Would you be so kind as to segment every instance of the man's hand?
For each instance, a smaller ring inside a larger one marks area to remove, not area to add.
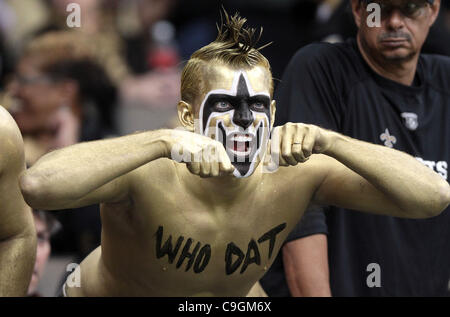
[[[231,162],[222,143],[202,135],[190,132],[179,130],[170,130],[170,134],[167,139],[166,144],[168,157],[177,162],[184,162],[191,173],[203,177],[215,177],[234,173],[234,167]]]
[[[288,123],[282,126],[274,128],[271,139],[270,151],[273,158],[279,157],[279,166],[294,166],[300,163],[307,161],[312,154],[318,154],[326,152],[331,146],[333,142],[334,132],[320,128],[314,125],[298,123]]]

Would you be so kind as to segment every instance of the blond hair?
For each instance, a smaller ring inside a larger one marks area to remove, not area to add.
[[[205,84],[202,77],[202,70],[206,63],[213,62],[219,64],[223,64],[236,69],[247,69],[259,66],[266,68],[271,76],[271,71],[269,62],[259,51],[271,43],[258,48],[254,48],[262,34],[262,27],[257,34],[256,29],[243,27],[247,19],[240,17],[238,13],[230,17],[224,9],[223,11],[221,26],[217,26],[218,30],[217,38],[212,42],[193,53],[183,70],[181,78],[181,96],[182,100],[192,104],[199,92],[203,90]],[[271,77],[270,82],[270,93],[272,96],[273,90],[273,81]]]

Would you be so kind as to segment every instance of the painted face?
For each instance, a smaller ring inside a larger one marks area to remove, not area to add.
[[[243,70],[234,71],[230,69],[228,71],[223,70],[212,77],[212,81],[220,82],[230,89],[213,89],[207,92],[201,104],[199,115],[199,123],[200,133],[216,140],[222,142],[232,163],[235,167],[234,176],[239,177],[247,177],[251,175],[263,157],[270,135],[271,118],[270,111],[271,101],[266,73],[256,69],[247,71]],[[231,87],[228,83],[232,80]]]

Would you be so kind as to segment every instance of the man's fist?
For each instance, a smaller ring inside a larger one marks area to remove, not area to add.
[[[214,177],[233,173],[234,168],[222,143],[205,136],[196,133],[179,130],[170,130],[168,140],[166,143],[169,158],[180,163],[183,162],[185,163],[190,172],[201,177]]]
[[[328,150],[332,143],[332,132],[313,125],[298,123],[288,123],[284,125],[274,128],[271,139],[270,149],[272,161],[277,158],[280,166],[294,166],[300,163],[307,161],[312,154],[316,154],[323,153]]]

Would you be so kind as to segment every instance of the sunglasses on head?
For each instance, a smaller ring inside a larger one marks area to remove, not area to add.
[[[399,10],[403,16],[410,18],[416,18],[420,16],[423,12],[423,10],[428,4],[432,5],[434,2],[434,0],[413,0],[403,1],[401,5],[396,5],[392,4],[392,1],[388,0],[360,0],[366,6],[372,3],[378,4],[380,6],[382,18],[390,16],[395,9]]]

